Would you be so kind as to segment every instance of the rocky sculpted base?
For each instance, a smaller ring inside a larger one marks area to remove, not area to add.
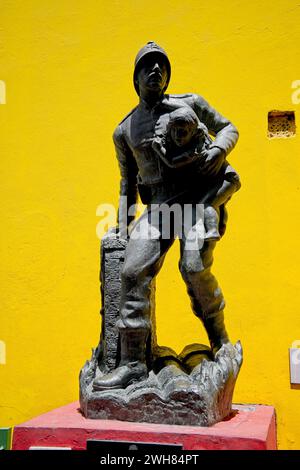
[[[101,375],[94,352],[91,361],[87,361],[80,374],[80,399],[81,409],[85,417],[95,419],[106,419],[150,423],[205,426],[210,426],[226,418],[232,412],[232,397],[235,384],[242,362],[243,356],[241,344],[237,342],[234,346],[230,343],[223,345],[213,359],[208,347],[201,345],[190,345],[178,356],[167,348],[159,348],[157,357],[147,379],[133,384],[124,389],[100,391],[93,391],[93,380]]]

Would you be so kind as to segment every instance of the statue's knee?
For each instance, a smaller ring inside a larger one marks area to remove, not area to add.
[[[205,243],[200,251],[189,252],[187,255],[183,254],[183,255],[179,263],[179,268],[183,278],[186,279],[197,276],[200,278],[204,278],[210,274],[210,270],[213,262],[213,249],[216,243],[217,242],[211,241]]]
[[[188,280],[191,278],[195,277],[195,275],[200,276],[202,276],[206,269],[203,265],[203,263],[195,261],[196,262],[188,262],[184,260],[183,261],[179,263],[179,269],[183,279]]]
[[[129,284],[142,285],[146,285],[150,284],[154,276],[151,269],[147,266],[138,263],[134,262],[125,262],[122,269],[121,274],[121,281],[127,285]]]
[[[123,266],[121,273],[121,279],[122,283],[136,283],[139,276],[140,275],[138,267],[136,263],[126,262]]]

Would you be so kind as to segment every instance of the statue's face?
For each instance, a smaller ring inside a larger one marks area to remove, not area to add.
[[[166,86],[168,78],[167,68],[163,56],[160,54],[150,54],[146,56],[137,75],[138,86],[141,95],[148,92],[160,92],[164,90]]]
[[[171,138],[175,145],[179,147],[183,147],[189,143],[192,138],[194,134],[194,126],[179,122],[175,124],[174,123],[170,130]]]

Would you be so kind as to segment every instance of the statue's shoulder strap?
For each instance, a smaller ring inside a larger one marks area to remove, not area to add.
[[[167,95],[172,99],[184,99],[182,100],[192,98],[194,97],[194,94],[192,93],[187,93],[185,94],[173,94]]]
[[[169,95],[170,102],[175,101],[180,104],[182,102],[188,105],[194,109],[195,104],[196,102],[201,105],[202,105],[203,99],[200,95],[193,93],[188,93],[184,94],[175,94]]]
[[[134,112],[137,108],[139,106],[134,107],[128,114],[125,115],[125,116],[121,121],[119,124],[120,125],[124,123]]]

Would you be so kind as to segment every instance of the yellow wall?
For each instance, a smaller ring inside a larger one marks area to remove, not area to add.
[[[79,370],[99,340],[98,241],[95,232],[97,222],[96,207],[103,202],[117,203],[119,176],[111,135],[117,123],[138,102],[132,84],[132,64],[137,51],[147,40],[155,40],[168,51],[173,68],[169,93],[198,92],[233,121],[240,131],[240,142],[229,160],[242,176],[243,188],[231,201],[228,233],[216,249],[215,270],[227,299],[227,324],[233,340],[242,339],[245,358],[234,396],[235,402],[273,404],[277,410],[279,447],[293,449],[300,448],[300,389],[292,389],[289,382],[288,349],[294,340],[300,339],[299,282],[300,251],[298,246],[300,212],[299,151],[300,127],[295,138],[267,140],[267,114],[271,109],[294,110],[300,123],[300,106],[291,102],[291,83],[300,78],[300,9],[297,0],[247,1],[236,0],[207,2],[200,0],[131,1],[63,0],[2,0],[0,23],[0,79],[6,83],[6,104],[0,105],[1,196],[0,201],[1,239],[1,322],[0,339],[7,344],[7,364],[0,366],[0,426],[14,425],[36,415],[77,399]],[[159,342],[180,351],[185,344],[206,340],[204,330],[191,313],[184,286],[177,269],[178,248],[174,247],[168,256],[158,281],[157,309]]]

